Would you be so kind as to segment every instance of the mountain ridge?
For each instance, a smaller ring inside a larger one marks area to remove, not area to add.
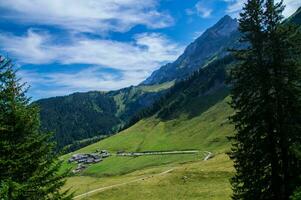
[[[151,76],[141,83],[141,85],[149,85],[162,83],[168,81],[179,80],[189,76],[193,72],[199,68],[210,62],[218,57],[222,57],[227,54],[227,50],[238,38],[238,23],[236,19],[232,19],[228,14],[222,18],[214,25],[208,29],[199,37],[195,41],[188,45],[184,52],[175,62],[166,64],[157,70],[153,72]]]

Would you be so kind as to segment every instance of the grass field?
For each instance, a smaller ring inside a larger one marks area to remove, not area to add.
[[[115,187],[99,192],[92,193],[91,195],[86,195],[78,199],[96,200],[100,199],[113,200],[131,200],[135,199],[154,200],[162,199],[167,200],[189,199],[216,200],[225,200],[230,199],[231,191],[229,180],[233,173],[232,163],[225,154],[216,155],[213,159],[206,161],[197,161],[179,164],[170,164],[136,171],[122,176],[104,177],[99,178],[86,176],[74,177],[70,178],[67,182],[66,188],[73,187],[73,191],[76,191],[75,195],[82,194],[95,189],[122,183],[126,183],[139,178],[143,178],[143,180]],[[156,175],[169,169],[175,169],[172,171],[162,175]]]

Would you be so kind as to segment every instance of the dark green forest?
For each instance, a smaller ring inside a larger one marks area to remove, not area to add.
[[[33,103],[41,108],[40,112],[42,131],[49,131],[54,133],[54,139],[57,143],[57,150],[61,150],[67,145],[80,142],[80,140],[91,138],[97,136],[105,136],[115,133],[126,123],[127,123],[130,117],[134,113],[147,106],[150,105],[165,92],[165,88],[154,91],[146,89],[143,87],[138,88],[134,87],[130,87],[118,91],[106,92],[99,92],[97,91],[85,93],[77,93],[67,96],[44,99],[35,102]]]

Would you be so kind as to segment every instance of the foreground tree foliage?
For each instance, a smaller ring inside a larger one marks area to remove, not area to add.
[[[49,142],[49,134],[41,134],[39,131],[39,118],[37,108],[30,105],[29,100],[25,95],[24,85],[19,83],[10,60],[0,57],[0,200],[39,200],[72,199],[66,192],[60,193],[60,189],[63,185],[67,173],[58,173],[59,169],[61,165],[56,156],[52,153],[53,143]]]
[[[232,180],[233,194],[233,199],[268,200],[287,200],[295,193],[294,198],[299,195],[297,189],[300,184],[301,167],[300,160],[296,153],[301,142],[301,85],[301,66],[300,62],[301,54],[300,32],[292,26],[283,23],[282,12],[284,8],[282,2],[276,3],[272,0],[248,0],[243,9],[240,20],[241,42],[248,48],[234,51],[234,54],[239,61],[238,65],[231,70],[231,83],[233,87],[231,94],[232,98],[231,106],[236,110],[235,114],[231,117],[236,129],[236,135],[231,138],[233,143],[230,157],[234,162],[236,173]]]

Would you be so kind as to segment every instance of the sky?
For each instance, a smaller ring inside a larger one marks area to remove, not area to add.
[[[155,70],[164,64],[173,61],[184,51],[185,47],[226,14],[236,18],[246,0],[50,0],[0,0],[0,54],[11,59],[18,70],[18,74],[30,87],[28,94],[33,100],[55,96],[67,95],[75,92],[98,91],[108,91],[139,84]],[[301,4],[301,0],[284,0],[287,6],[284,12],[285,17],[291,15]]]

